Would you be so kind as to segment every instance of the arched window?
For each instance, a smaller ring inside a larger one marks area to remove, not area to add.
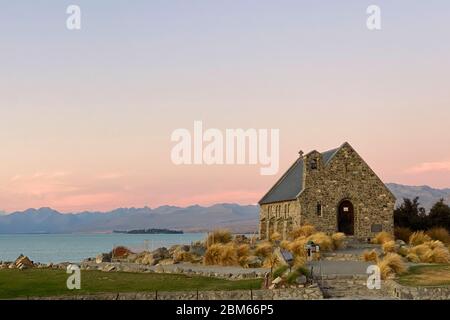
[[[310,162],[310,169],[312,170],[316,170],[318,168],[318,164],[317,159],[312,159]]]

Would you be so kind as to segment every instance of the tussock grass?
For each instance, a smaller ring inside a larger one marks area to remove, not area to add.
[[[273,272],[273,277],[274,279],[278,277],[280,277],[290,268],[286,265],[283,265],[279,267]]]
[[[409,239],[410,235],[411,237],[412,232],[409,228],[401,227],[397,227],[394,229],[394,233],[395,239],[401,240],[405,242],[406,243],[408,243]]]
[[[174,253],[173,260],[176,262],[190,262],[194,261],[194,255],[190,252],[182,251],[178,251]]]
[[[213,245],[218,243],[225,244],[229,243],[232,239],[232,235],[230,231],[225,229],[218,229],[211,232],[209,233],[207,237],[206,242],[207,246]]]
[[[204,265],[214,265],[229,266],[238,265],[238,257],[236,247],[232,244],[225,244],[217,243],[209,246],[206,251],[204,257]]]
[[[374,250],[372,250],[370,251],[367,250],[363,252],[362,256],[362,260],[368,262],[378,262],[378,255],[376,251]]]
[[[270,237],[270,241],[274,242],[277,241],[281,240],[282,237],[280,233],[278,232],[273,232]]]
[[[291,242],[287,240],[284,240],[280,242],[280,248],[281,248],[285,250],[289,250],[289,247]]]
[[[450,255],[449,251],[441,241],[436,240],[434,241],[428,241],[413,247],[409,249],[408,255],[406,256],[409,261],[417,263],[421,262],[426,263],[450,263]]]
[[[307,241],[312,241],[316,244],[319,245],[321,251],[332,251],[334,248],[333,242],[332,238],[325,233],[323,232],[317,232],[308,237]]]
[[[380,244],[381,245],[385,243],[386,242],[394,240],[392,234],[391,234],[387,232],[383,231],[379,233],[372,239],[372,243],[376,244]]]
[[[386,254],[391,252],[395,252],[396,250],[396,244],[394,240],[390,240],[392,241],[388,241],[382,244],[382,248],[384,253]]]
[[[308,237],[317,232],[314,226],[310,225],[304,225],[294,229],[290,234],[291,238],[296,239],[300,237]]]
[[[248,265],[247,263],[249,255],[250,255],[250,246],[247,244],[241,244],[236,247],[236,252],[238,260],[238,264],[243,267],[247,267]]]
[[[416,246],[422,244],[431,240],[431,238],[423,231],[417,231],[413,233],[412,233],[410,237],[409,238],[409,244],[412,246]]]
[[[388,253],[382,260],[377,263],[378,267],[380,268],[381,276],[382,279],[386,279],[393,276],[406,272],[406,268],[401,256],[395,253]]]
[[[308,240],[304,237],[300,237],[295,240],[289,243],[288,250],[294,254],[296,256],[306,256],[305,245],[307,241]]]
[[[266,241],[258,244],[255,249],[255,255],[260,257],[265,258],[271,255],[273,251],[273,247],[271,243],[267,241]]]
[[[345,234],[341,232],[336,233],[332,234],[331,238],[333,243],[333,247],[336,249],[342,249],[344,246],[344,242],[346,238]]]
[[[426,233],[430,238],[434,240],[438,240],[446,244],[450,244],[450,235],[447,229],[440,227],[436,227],[427,231]]]

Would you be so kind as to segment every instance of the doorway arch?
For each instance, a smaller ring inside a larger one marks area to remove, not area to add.
[[[338,232],[342,232],[347,235],[354,235],[354,209],[353,205],[351,201],[347,199],[343,200],[342,200],[338,207],[338,213],[337,220],[338,228]]]

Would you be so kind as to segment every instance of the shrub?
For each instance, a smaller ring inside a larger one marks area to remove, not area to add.
[[[281,240],[282,237],[280,233],[278,232],[273,232],[270,237],[270,241],[274,242],[277,241]]]
[[[303,267],[306,263],[306,256],[302,256],[298,255],[299,256],[294,256],[294,267]]]
[[[129,255],[133,253],[131,250],[126,247],[122,246],[118,246],[113,249],[111,253],[113,258],[125,258]]]
[[[421,262],[426,263],[450,263],[450,254],[448,248],[446,248],[442,242],[435,240],[437,241],[428,241],[419,245],[410,248],[407,258],[409,261],[417,263]]]
[[[406,255],[406,259],[411,262],[416,263],[420,263],[421,261],[417,254],[413,253],[409,253]]]
[[[176,262],[192,262],[194,259],[194,257],[192,253],[190,252],[182,251],[178,251],[174,253],[173,260]]]
[[[382,279],[386,279],[391,276],[397,274],[401,274],[405,272],[406,268],[401,256],[395,253],[388,253],[382,260],[377,263],[378,267],[380,268],[381,276]]]
[[[240,258],[249,256],[250,252],[250,246],[247,244],[240,244],[242,245],[237,246],[236,253],[237,251],[237,256]]]
[[[311,225],[305,225],[295,228],[291,233],[291,237],[294,239],[296,239],[300,237],[308,237],[315,233],[316,231],[315,227]]]
[[[310,275],[310,272],[308,268],[304,266],[299,266],[301,267],[297,267],[296,270],[298,273],[307,277]]]
[[[297,271],[293,271],[288,274],[286,278],[286,282],[289,284],[293,284],[295,283],[297,279],[300,275]]]
[[[384,244],[384,243],[389,241],[394,240],[392,235],[390,233],[383,231],[379,233],[373,238],[375,239],[372,239],[372,243],[377,244]]]
[[[306,256],[305,246],[307,241],[307,239],[303,237],[299,237],[290,243],[288,247],[288,250],[296,256]]]
[[[433,263],[439,263],[448,264],[450,261],[450,254],[447,248],[436,248],[431,251],[431,253],[425,258],[427,258]]]
[[[438,240],[444,243],[449,244],[450,242],[450,235],[448,231],[444,228],[440,227],[436,227],[427,231],[426,233],[430,238],[434,240]]]
[[[403,227],[397,227],[394,229],[394,233],[395,239],[401,240],[405,242],[406,243],[408,243],[409,239],[410,235],[411,237],[412,232],[409,228]]]
[[[267,257],[272,254],[273,248],[271,243],[266,241],[267,242],[262,242],[256,246],[255,253],[256,256],[263,257],[263,258]]]
[[[204,257],[204,265],[215,265],[230,266],[237,265],[238,261],[237,250],[233,244],[225,244],[217,243],[209,246],[206,251]]]
[[[383,242],[382,248],[384,253],[386,254],[390,252],[395,252],[396,250],[396,244],[394,240],[390,240],[392,241],[388,241],[384,243]]]
[[[406,257],[408,255],[409,251],[407,247],[405,246],[400,246],[398,250],[397,251],[398,254],[404,257]]]
[[[364,251],[362,255],[362,259],[367,262],[378,262],[378,255],[376,251],[375,250],[367,251],[368,250]]]
[[[279,267],[273,272],[273,277],[274,279],[278,277],[280,277],[290,268],[286,265],[283,265]]]
[[[280,262],[277,256],[271,253],[271,254],[266,257],[265,258],[263,263],[263,267],[272,269],[278,265],[279,265]]]
[[[213,244],[220,243],[224,244],[228,243],[232,240],[232,236],[231,232],[225,229],[218,229],[211,232],[209,233],[206,242],[208,246],[209,246]]]
[[[317,232],[308,237],[307,241],[312,241],[316,244],[319,245],[321,251],[329,251],[333,250],[333,242],[332,238],[325,233],[323,232]]]
[[[281,248],[285,250],[289,250],[290,242],[288,240],[284,240],[280,242],[280,248]]]
[[[346,237],[344,233],[340,232],[336,233],[334,233],[331,237],[333,244],[334,248],[336,249],[340,249],[344,247],[344,242]]]
[[[431,240],[431,238],[422,231],[417,231],[413,233],[412,233],[409,239],[409,244],[413,246],[416,246],[424,243]]]

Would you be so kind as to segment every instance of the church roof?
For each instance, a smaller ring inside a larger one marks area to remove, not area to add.
[[[299,158],[293,164],[286,172],[269,191],[259,202],[259,204],[264,204],[297,199],[297,197],[303,189],[303,169],[304,163],[303,159]],[[324,164],[327,165],[341,147],[339,147],[334,149],[321,153]]]

